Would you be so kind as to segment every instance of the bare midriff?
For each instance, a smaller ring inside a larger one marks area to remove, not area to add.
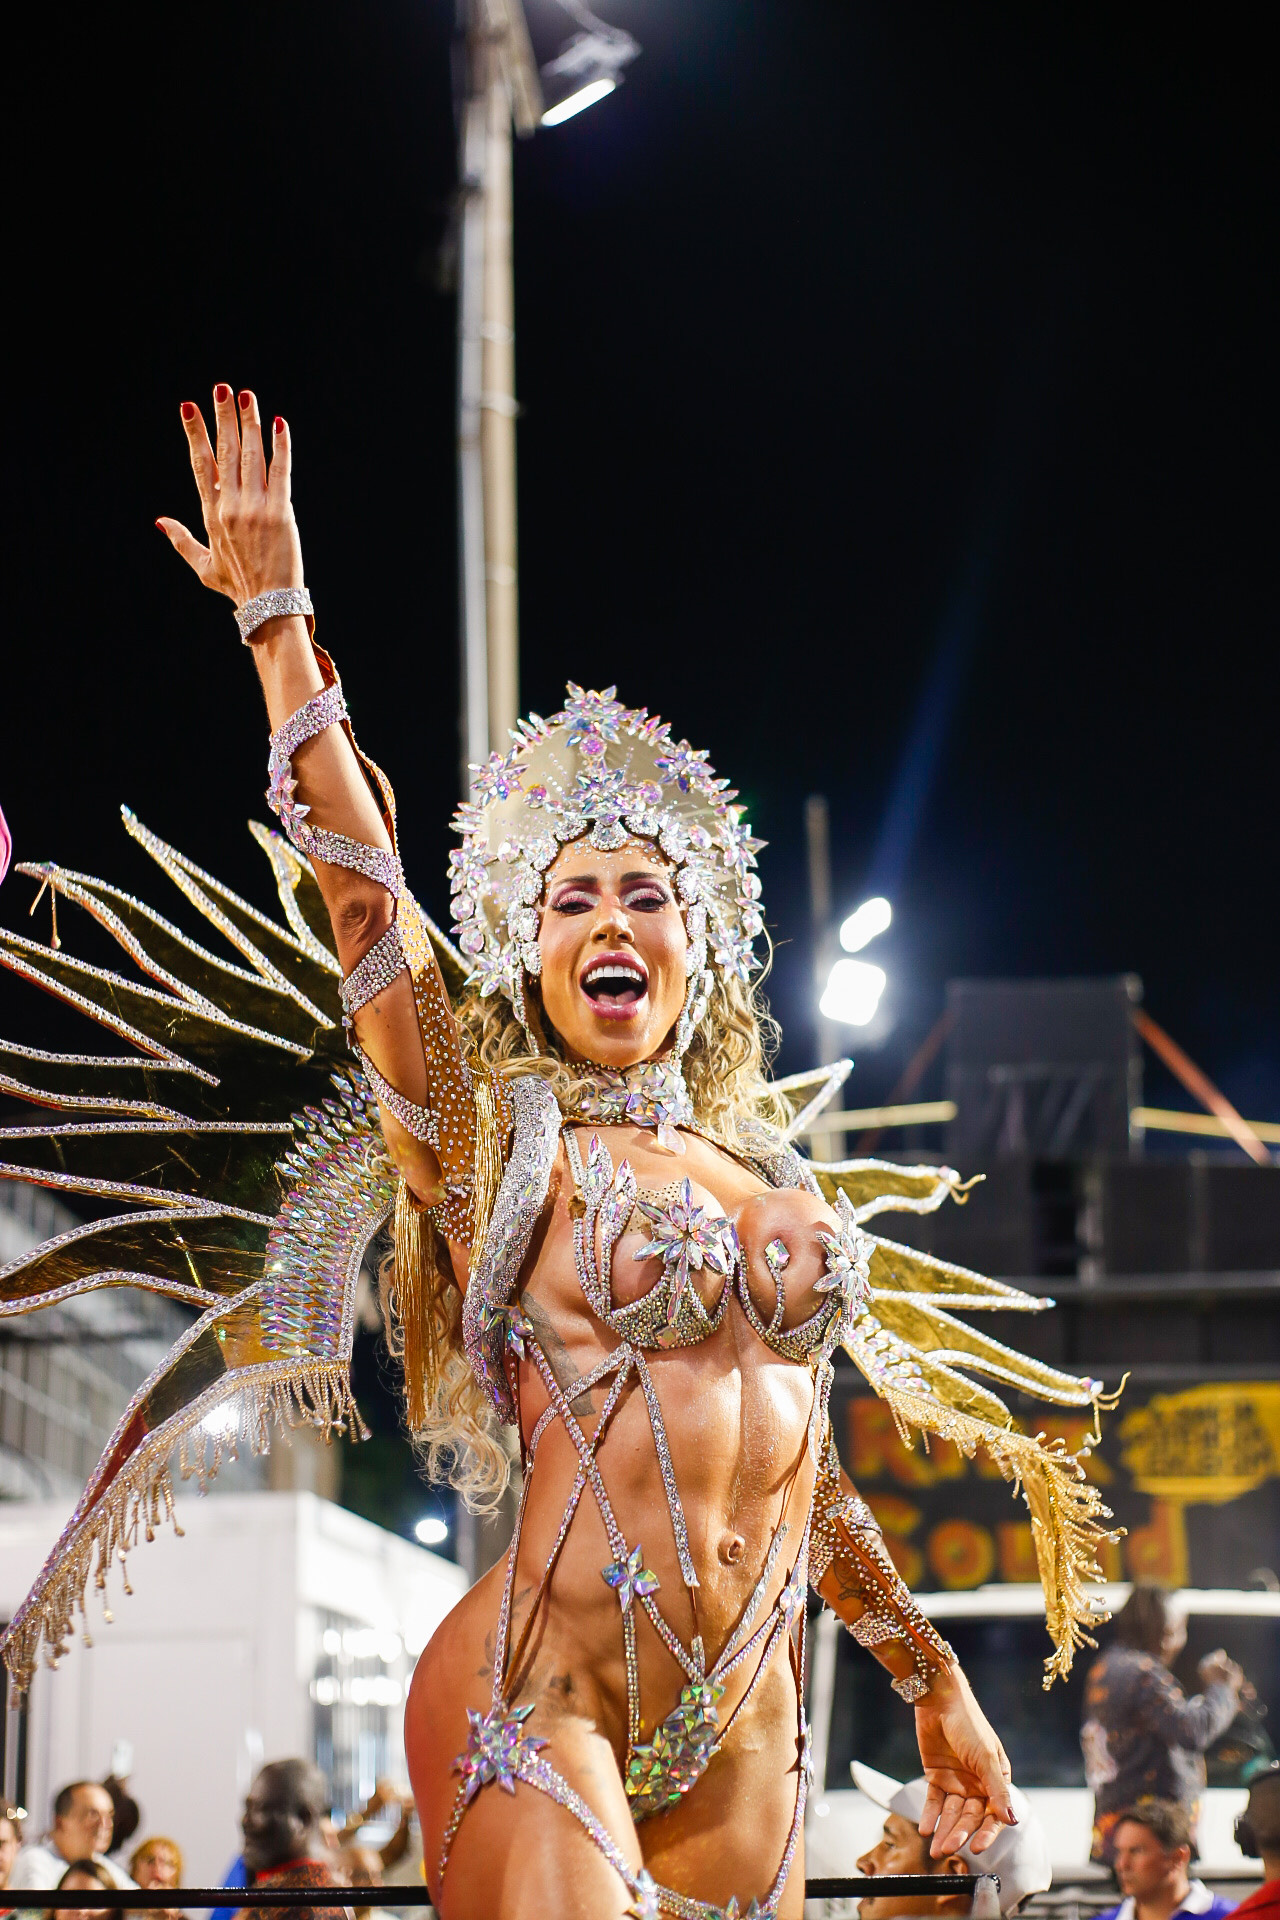
[[[599,1450],[600,1468],[617,1521],[659,1583],[655,1602],[686,1648],[700,1633],[711,1665],[732,1635],[761,1572],[780,1520],[787,1528],[763,1605],[772,1607],[795,1562],[811,1502],[814,1466],[805,1444],[815,1391],[810,1368],[776,1355],[753,1330],[732,1296],[721,1323],[699,1343],[646,1354],[665,1427],[698,1586],[685,1587],[644,1396],[634,1381],[620,1399]],[[535,1705],[527,1729],[552,1742],[547,1758],[584,1726],[608,1743],[620,1776],[629,1744],[619,1598],[602,1576],[614,1553],[591,1493],[582,1499],[530,1624],[574,1484],[579,1458],[561,1420],[553,1418],[541,1434],[525,1510],[512,1605],[510,1703]],[[796,1801],[797,1682],[786,1658],[773,1659],[741,1708],[761,1663],[751,1657],[730,1676],[718,1715],[727,1735],[687,1798],[636,1827],[642,1857],[656,1877],[714,1899],[760,1891],[775,1871]],[[694,1135],[680,1157],[656,1150],[652,1132],[609,1126],[596,1129],[617,1164],[625,1155],[643,1193],[688,1178],[699,1204],[735,1222],[749,1275],[769,1241],[782,1236],[790,1246],[785,1326],[801,1322],[821,1301],[811,1290],[825,1269],[815,1229],[834,1225],[832,1211],[812,1193],[768,1190],[754,1173]],[[448,1761],[465,1743],[467,1710],[487,1708],[505,1562],[500,1562],[455,1607],[419,1662],[405,1727],[423,1829],[429,1880],[456,1792]],[[573,1177],[562,1144],[550,1195],[526,1265],[520,1303],[585,1435],[594,1436],[611,1382],[575,1393],[573,1384],[618,1347],[617,1335],[593,1315],[580,1286],[574,1255]],[[648,1620],[638,1612],[636,1637],[644,1739],[677,1702],[685,1675]],[[622,1307],[654,1285],[661,1262],[634,1258],[644,1236],[629,1229],[614,1252],[614,1303]],[[526,1449],[551,1396],[528,1357],[518,1371],[519,1420]],[[705,1268],[691,1276],[705,1306],[713,1309],[726,1282]],[[801,1912],[803,1874],[790,1883]]]

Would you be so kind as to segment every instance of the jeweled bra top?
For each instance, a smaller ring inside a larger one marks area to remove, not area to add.
[[[761,1340],[784,1357],[803,1363],[819,1354],[842,1307],[834,1294],[798,1327],[782,1331],[786,1302],[784,1274],[791,1257],[784,1241],[776,1237],[763,1252],[775,1292],[775,1308],[768,1323],[758,1314],[747,1283],[746,1264],[733,1221],[696,1203],[688,1177],[660,1190],[640,1190],[626,1158],[615,1167],[606,1143],[593,1135],[584,1165],[575,1129],[566,1124],[563,1137],[575,1187],[573,1198],[575,1265],[590,1310],[618,1337],[646,1350],[695,1345],[720,1327],[731,1291],[735,1289],[744,1314]],[[643,1224],[650,1236],[632,1257],[637,1260],[662,1259],[662,1276],[643,1297],[618,1307],[613,1300],[613,1257],[623,1234],[635,1224]],[[691,1277],[699,1271],[719,1276],[722,1282],[713,1306],[706,1305]],[[833,1293],[829,1280],[817,1282],[818,1290]]]

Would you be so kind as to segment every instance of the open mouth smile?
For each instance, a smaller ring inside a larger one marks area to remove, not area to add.
[[[643,961],[636,956],[624,954],[605,954],[593,958],[582,971],[579,980],[580,988],[595,1010],[609,1018],[625,1018],[633,1014],[648,993],[648,973]]]

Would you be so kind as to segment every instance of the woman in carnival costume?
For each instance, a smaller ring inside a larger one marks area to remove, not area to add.
[[[510,1552],[452,1611],[418,1663],[405,1727],[430,1889],[444,1920],[545,1915],[800,1916],[809,1740],[802,1701],[809,1586],[886,1668],[889,1686],[914,1709],[934,1852],[981,1851],[1012,1816],[1008,1763],[950,1648],[918,1610],[840,1464],[827,1419],[834,1355],[842,1346],[909,1429],[984,1448],[1029,1501],[1059,1673],[1095,1617],[1082,1590],[1107,1516],[1075,1459],[1024,1434],[979,1374],[1065,1405],[1097,1405],[1101,1392],[972,1331],[953,1310],[1041,1303],[863,1230],[882,1211],[926,1212],[961,1192],[949,1169],[807,1162],[789,1143],[840,1082],[840,1071],[768,1083],[754,974],[763,922],[751,831],[706,757],[645,711],[572,684],[560,713],[523,722],[510,752],[477,769],[451,864],[455,947],[407,892],[389,783],[356,747],[336,670],[315,641],[289,487],[289,429],[275,419],[268,462],[255,396],[214,391],[216,452],[195,405],[182,410],[209,545],[168,518],[157,524],[209,588],[229,596],[260,675],[272,728],[268,798],[288,837],[254,829],[274,868],[286,925],[247,905],[125,813],[127,828],[248,964],[228,964],[120,890],[45,863],[19,869],[95,915],[148,977],[145,987],[4,932],[0,958],[129,1040],[126,1056],[59,1055],[3,1043],[6,1089],[94,1118],[5,1131],[25,1148],[7,1175],[120,1198],[135,1210],[73,1231],[4,1270],[4,1311],[23,1311],[98,1284],[146,1285],[203,1308],[200,1319],[136,1398],[4,1645],[16,1681],[65,1644],[88,1576],[156,1523],[171,1500],[170,1470],[216,1471],[228,1424],[260,1448],[273,1420],[357,1421],[347,1380],[355,1281],[373,1235],[394,1222],[388,1322],[404,1364],[408,1424],[428,1460],[479,1510],[497,1503],[518,1452],[522,1489]]]

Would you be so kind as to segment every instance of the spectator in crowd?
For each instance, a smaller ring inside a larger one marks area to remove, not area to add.
[[[316,1765],[303,1759],[287,1759],[265,1765],[252,1783],[242,1816],[243,1857],[252,1888],[325,1887],[342,1884],[322,1838],[321,1824],[329,1814],[328,1784]],[[345,1908],[277,1908],[256,1910],[248,1906],[242,1910],[243,1920],[252,1914],[255,1920],[344,1920]]]
[[[113,1890],[116,1884],[109,1870],[109,1863],[97,1857],[87,1857],[69,1864],[56,1884],[57,1890],[87,1893],[104,1890]],[[45,1909],[45,1920],[114,1920],[106,1909],[86,1907],[82,1909]]]
[[[912,1916],[968,1916],[971,1897],[944,1893],[946,1878],[958,1874],[997,1874],[1000,1880],[999,1901],[1001,1915],[1013,1915],[1031,1894],[1045,1890],[1051,1885],[1049,1854],[1040,1824],[1025,1796],[1015,1786],[1009,1790],[1019,1824],[1002,1829],[987,1850],[975,1856],[966,1846],[941,1859],[932,1858],[930,1838],[920,1835],[919,1825],[928,1789],[923,1776],[903,1784],[855,1761],[851,1772],[860,1791],[887,1812],[880,1841],[857,1861],[859,1872],[870,1877],[882,1874],[930,1874],[939,1878],[939,1893],[935,1896],[866,1896],[859,1903],[860,1920],[897,1920]]]
[[[1265,1883],[1235,1909],[1235,1916],[1248,1916],[1248,1920],[1280,1920],[1280,1765],[1273,1765],[1251,1781],[1246,1809],[1236,1822],[1235,1837],[1242,1852],[1251,1857],[1261,1857]]]
[[[1187,1812],[1193,1838],[1206,1777],[1203,1754],[1235,1719],[1244,1678],[1241,1668],[1220,1649],[1204,1657],[1197,1668],[1203,1692],[1188,1700],[1169,1670],[1187,1641],[1185,1618],[1159,1587],[1138,1583],[1115,1619],[1113,1644],[1092,1664],[1086,1682],[1084,1723],[1080,1732],[1087,1782],[1094,1796],[1093,1860],[1112,1864],[1113,1831],[1123,1810],[1150,1799],[1180,1804]]]
[[[1099,1916],[1097,1920],[1177,1920],[1180,1915],[1195,1916],[1197,1920],[1221,1920],[1232,1911],[1232,1902],[1210,1892],[1203,1882],[1189,1877],[1194,1829],[1192,1813],[1177,1803],[1152,1799],[1122,1811],[1113,1829],[1113,1867],[1123,1901]]]
[[[182,1853],[176,1842],[167,1837],[157,1835],[150,1838],[134,1849],[129,1861],[129,1872],[140,1889],[175,1889],[181,1886],[184,1865]],[[147,1920],[179,1920],[180,1908],[154,1909],[148,1911]]]
[[[15,1891],[56,1888],[70,1865],[81,1867],[86,1859],[96,1861],[111,1877],[111,1884],[125,1889],[134,1886],[133,1879],[105,1857],[113,1828],[114,1808],[110,1794],[98,1783],[80,1780],[63,1787],[54,1799],[52,1829],[44,1841],[23,1846],[10,1873],[9,1889]]]
[[[22,1814],[18,1808],[6,1802],[0,1801],[0,1890],[6,1889],[9,1881],[9,1875],[22,1844]]]
[[[182,1853],[176,1842],[168,1837],[157,1835],[151,1837],[134,1849],[129,1861],[129,1871],[138,1887],[144,1889],[169,1889],[181,1886],[184,1863]]]

